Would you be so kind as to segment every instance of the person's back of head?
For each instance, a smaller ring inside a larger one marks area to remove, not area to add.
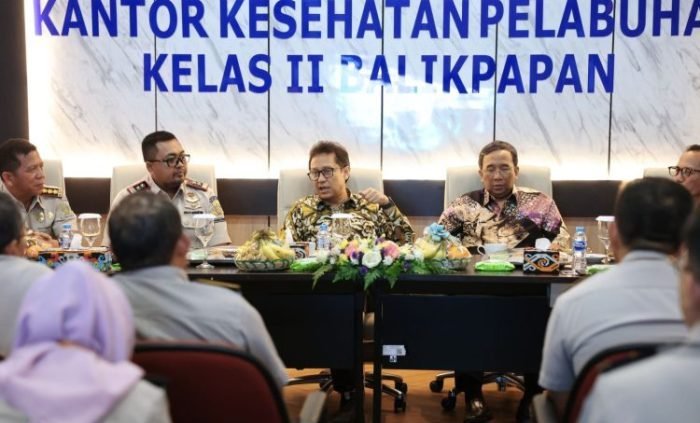
[[[17,207],[10,195],[0,191],[0,254],[22,255],[21,240],[24,233],[23,225],[21,216]]]
[[[128,196],[117,205],[111,213],[108,225],[112,249],[122,268],[127,271],[156,266],[167,265],[171,263],[176,246],[183,233],[179,214],[174,205],[163,196],[158,195],[148,192],[140,192]]]
[[[632,181],[625,185],[617,197],[614,215],[618,235],[622,244],[629,250],[650,250],[670,254],[676,253],[680,246],[683,226],[693,207],[693,201],[688,191],[681,186],[666,178],[644,178]]]

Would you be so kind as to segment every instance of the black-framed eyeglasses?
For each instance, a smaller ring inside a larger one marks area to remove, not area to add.
[[[333,177],[335,171],[340,169],[339,168],[327,167],[326,167],[319,170],[310,170],[307,174],[310,180],[315,181],[319,179],[320,175],[323,175],[325,179],[329,179],[329,178]]]
[[[700,169],[696,169],[688,167],[670,166],[668,167],[669,175],[673,177],[680,175],[681,175],[686,178],[690,176],[695,173],[700,173]]]
[[[190,154],[182,154],[177,156],[168,157],[164,159],[156,160],[147,160],[147,162],[160,162],[166,164],[167,167],[174,167],[181,163],[185,164],[189,163],[190,159]]]

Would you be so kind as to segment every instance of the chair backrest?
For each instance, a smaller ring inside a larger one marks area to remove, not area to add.
[[[136,182],[147,174],[147,171],[144,163],[131,164],[115,166],[113,169],[110,187],[110,203],[111,205],[117,193],[126,187]],[[188,166],[188,172],[187,176],[191,179],[207,183],[216,194],[217,189],[214,165],[191,164],[191,162]]]
[[[576,380],[569,396],[564,415],[563,422],[577,422],[586,398],[590,392],[596,380],[600,374],[613,369],[653,355],[662,348],[668,347],[674,344],[639,344],[637,345],[630,345],[618,346],[604,350],[593,357],[588,362],[582,369]]]
[[[652,177],[671,178],[669,171],[667,167],[655,167],[651,168],[645,168],[643,172],[643,177]]]
[[[146,373],[146,378],[162,386],[166,390],[173,422],[216,422],[231,421],[254,422],[288,422],[289,419],[281,393],[265,368],[255,359],[246,353],[234,347],[191,342],[176,343],[170,342],[141,342],[136,345],[132,361],[144,369]]]
[[[308,169],[282,169],[279,175],[277,195],[277,222],[278,228],[282,227],[287,214],[294,203],[299,199],[314,193],[314,188],[312,183],[307,176]],[[350,177],[346,185],[351,192],[356,192],[368,188],[374,188],[381,192],[384,192],[382,173],[380,169],[374,169],[352,168]]]
[[[44,160],[44,164],[45,184],[51,186],[56,186],[60,188],[62,193],[65,195],[65,182],[64,178],[63,173],[62,161],[58,160]]]
[[[453,200],[466,193],[481,189],[483,186],[478,173],[478,166],[465,166],[461,167],[452,167],[447,169],[445,184],[444,208],[446,208]],[[519,175],[516,185],[535,189],[552,198],[551,170],[547,167],[531,166],[521,166],[519,168]]]

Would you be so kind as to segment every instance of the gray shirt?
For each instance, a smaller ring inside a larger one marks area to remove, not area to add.
[[[66,197],[59,187],[49,186],[45,186],[39,196],[33,198],[28,208],[27,208],[8,191],[4,184],[0,183],[0,192],[5,192],[9,194],[15,203],[25,224],[25,228],[48,234],[53,238],[57,238],[61,231],[63,223],[70,223],[74,231],[78,230],[75,213],[72,210]]]
[[[215,215],[214,234],[207,246],[212,246],[231,243],[223,210],[216,194],[207,184],[189,179],[185,180],[172,198],[155,183],[150,174],[117,193],[110,208],[114,209],[125,197],[136,192],[149,191],[155,194],[166,196],[179,211],[184,231],[191,240],[193,248],[201,248],[202,244],[195,235],[192,220],[192,215],[204,213]],[[103,245],[109,245],[108,229],[104,230]]]
[[[592,391],[585,402],[580,421],[587,423],[609,422],[622,423],[693,422],[700,420],[700,384],[697,376],[700,372],[700,325],[696,324],[691,330],[686,344],[637,363],[633,363],[600,376],[597,380]]]
[[[171,422],[167,399],[164,391],[144,381],[140,381],[133,386],[127,394],[110,412],[101,422],[107,423],[167,423]],[[7,423],[24,422],[28,422],[28,418],[18,411],[12,408],[0,398],[0,421]]]
[[[190,282],[183,270],[170,266],[161,266],[117,274],[113,278],[118,281],[129,299],[134,315],[138,337],[148,339],[181,340],[199,340],[234,344],[258,359],[267,369],[280,387],[286,384],[288,379],[286,371],[260,315],[246,300],[237,293],[222,288]]]
[[[676,342],[685,338],[687,331],[681,315],[677,285],[679,276],[675,265],[664,254],[648,251],[631,251],[622,262],[606,272],[590,277],[560,296],[556,301],[548,323],[543,351],[543,359],[539,377],[539,384],[546,389],[557,391],[569,391],[582,368],[594,355],[613,346],[643,342]]]
[[[26,293],[32,284],[42,276],[52,272],[47,266],[29,260],[23,257],[19,257],[0,254],[0,356],[8,356],[11,348],[14,337],[16,318],[23,299]]]

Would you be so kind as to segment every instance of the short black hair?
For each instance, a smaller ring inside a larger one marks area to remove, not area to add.
[[[150,192],[138,192],[124,198],[112,211],[108,222],[111,245],[117,260],[125,271],[163,265],[168,265],[171,261],[176,244],[183,232],[179,212],[167,198]]]
[[[19,156],[25,156],[33,151],[37,151],[37,148],[26,139],[18,138],[12,138],[4,141],[0,144],[0,175],[7,171],[15,173],[21,164]]]
[[[700,152],[700,145],[696,144],[692,144],[686,148],[685,152]]]
[[[700,283],[700,208],[696,208],[691,215],[688,220],[684,231],[683,240],[687,250],[687,268],[691,273],[697,283]]]
[[[349,154],[343,146],[337,142],[322,140],[314,144],[311,148],[309,154],[309,161],[308,166],[310,169],[310,164],[313,157],[322,154],[335,154],[335,162],[342,168],[350,166]]]
[[[492,142],[485,145],[481,150],[479,154],[478,161],[479,169],[481,169],[483,164],[483,160],[485,156],[491,153],[502,150],[508,151],[511,155],[514,166],[518,167],[518,155],[517,151],[513,145],[509,143],[504,141],[497,140]]]
[[[157,149],[156,143],[168,141],[177,139],[175,135],[170,132],[166,131],[155,131],[145,136],[142,142],[142,153],[144,161],[153,160],[156,153]]]
[[[17,206],[10,195],[0,191],[0,255],[10,243],[21,238],[23,231],[23,222]]]
[[[649,250],[662,252],[668,254],[677,252],[681,243],[683,227],[693,208],[693,199],[687,190],[681,185],[667,178],[648,177],[634,180],[623,186],[616,200],[614,216],[616,224],[622,243],[631,250]]]

